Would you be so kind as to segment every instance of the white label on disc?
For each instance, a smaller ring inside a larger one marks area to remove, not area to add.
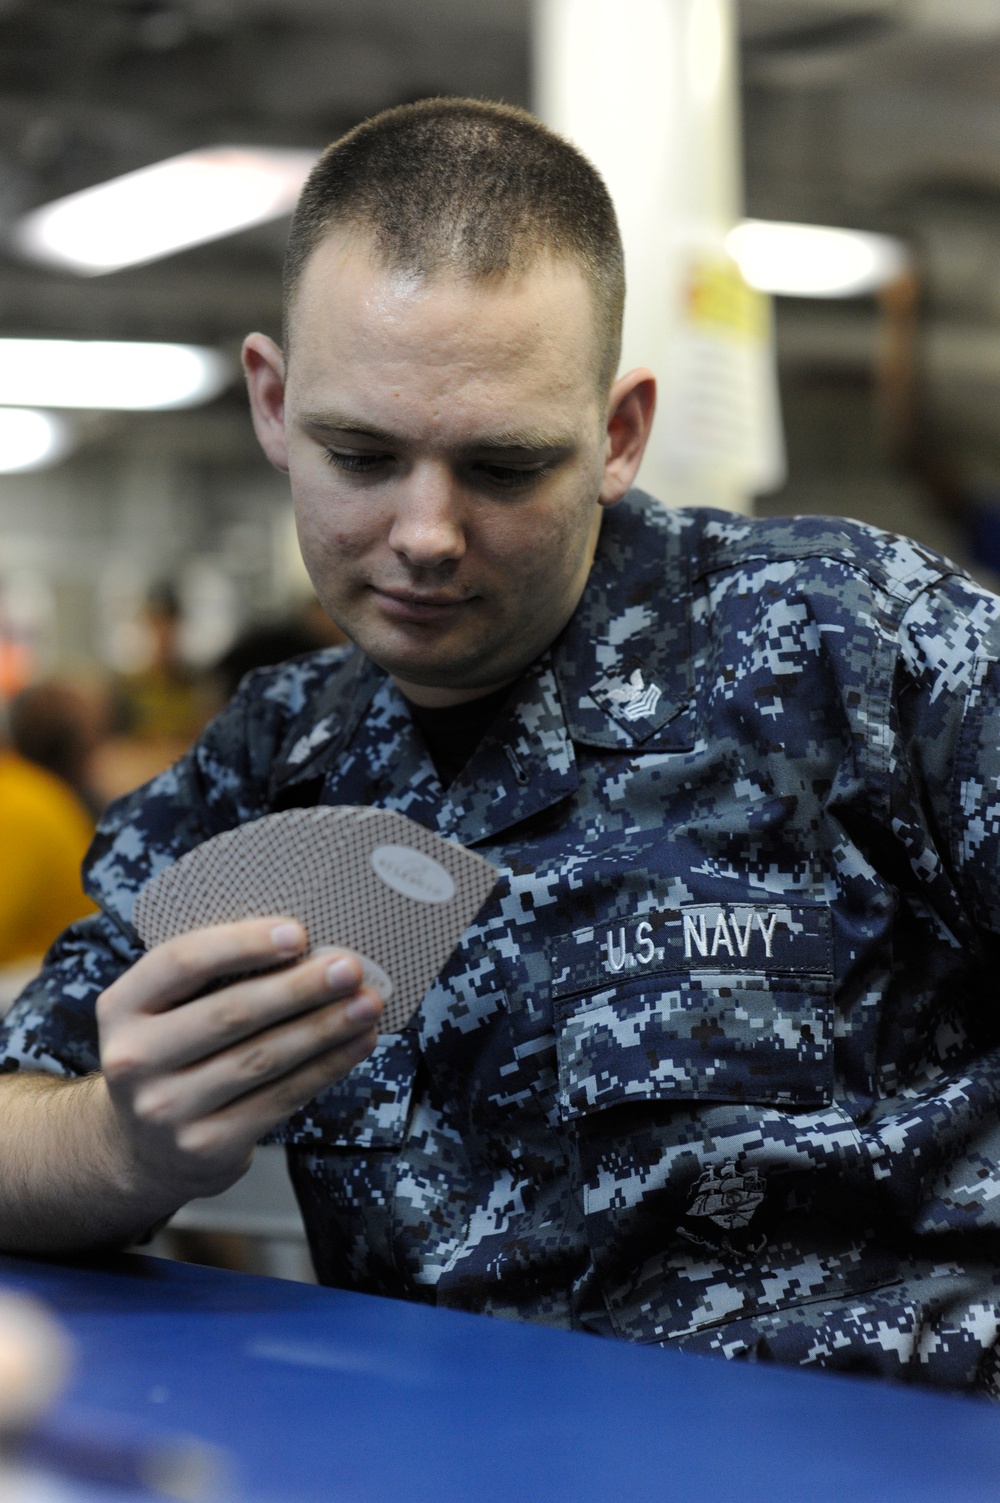
[[[372,867],[380,878],[395,891],[416,901],[428,903],[444,903],[451,900],[455,892],[455,884],[449,872],[436,860],[409,846],[389,844],[373,848],[370,858]]]

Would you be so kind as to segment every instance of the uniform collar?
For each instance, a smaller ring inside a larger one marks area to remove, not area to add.
[[[291,722],[290,728],[272,763],[268,793],[272,807],[281,807],[295,788],[321,779],[352,739],[376,693],[387,680],[384,672],[354,648],[318,693]]]
[[[680,714],[693,700],[689,563],[683,533],[688,521],[636,489],[604,515],[594,564],[578,608],[555,647],[553,657],[567,724],[575,742],[606,748],[680,749],[692,744],[689,718]]]
[[[549,807],[578,789],[579,777],[573,742],[566,724],[550,653],[535,662],[512,689],[510,698],[477,747],[467,765],[446,792],[438,818],[438,831],[469,844],[494,835]]]
[[[533,664],[512,689],[510,698],[451,787],[443,790],[401,693],[387,676],[358,654],[323,692],[307,727],[300,722],[291,732],[273,768],[270,798],[272,808],[290,807],[300,802],[369,805],[398,809],[426,827],[467,844],[489,838],[571,794],[578,784],[575,754],[564,718],[550,654]]]

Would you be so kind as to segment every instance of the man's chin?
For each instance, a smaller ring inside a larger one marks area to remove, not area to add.
[[[413,655],[389,652],[372,651],[359,644],[373,662],[391,677],[406,697],[425,705],[455,703],[487,694],[516,678],[520,670],[490,661],[486,655],[474,658],[468,656],[430,660]]]
[[[358,645],[373,662],[394,679],[427,688],[464,688],[477,677],[475,662],[470,662],[466,656],[431,655],[403,652],[375,643],[369,643],[359,640]]]
[[[430,671],[420,666],[401,662],[394,666],[383,663],[379,664],[405,692],[414,691],[409,697],[419,697],[419,690],[429,693],[453,693],[471,697],[476,694],[488,693],[500,683],[509,681],[513,675],[504,675],[501,669],[491,671],[485,667],[479,671],[472,669],[448,671],[445,667],[437,671]]]

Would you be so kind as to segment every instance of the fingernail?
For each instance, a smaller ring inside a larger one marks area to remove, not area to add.
[[[276,949],[290,951],[297,951],[301,949],[305,938],[304,933],[300,925],[293,923],[287,922],[279,924],[272,928],[270,937]]]
[[[326,970],[326,981],[332,988],[354,990],[360,984],[359,977],[359,969],[356,964],[342,957],[329,965]]]
[[[353,1021],[372,1021],[380,1015],[382,1010],[380,999],[371,994],[364,994],[349,1003],[345,1009],[347,1017]]]

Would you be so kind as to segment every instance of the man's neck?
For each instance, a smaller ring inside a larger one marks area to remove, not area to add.
[[[432,759],[443,787],[448,787],[466,765],[503,706],[508,694],[508,685],[487,693],[449,705],[428,706],[410,702],[411,717]]]
[[[444,686],[431,686],[416,684],[393,676],[393,681],[405,698],[413,704],[426,709],[443,709],[467,703],[496,694],[513,682],[513,678],[470,688],[452,688]]]

